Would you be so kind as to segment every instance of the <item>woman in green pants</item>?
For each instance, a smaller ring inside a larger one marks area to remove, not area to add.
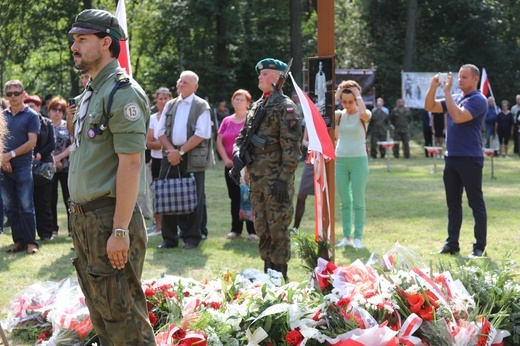
[[[361,88],[357,82],[348,80],[340,83],[336,92],[336,99],[340,100],[344,110],[337,112],[336,119],[335,137],[337,142],[336,147],[336,184],[340,200],[340,207],[342,218],[343,238],[335,247],[352,246],[360,250],[364,246],[361,241],[366,213],[365,200],[365,192],[369,171],[366,147],[366,127],[371,117],[371,112],[367,110],[361,95]],[[354,232],[352,236],[352,224],[354,224]]]

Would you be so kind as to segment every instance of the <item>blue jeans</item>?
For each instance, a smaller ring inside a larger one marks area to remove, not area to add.
[[[11,223],[13,242],[21,244],[25,247],[30,244],[39,245],[36,241],[35,236],[35,212],[33,198],[33,178],[31,169],[29,168],[20,168],[13,171],[13,173],[8,173],[4,171],[0,174],[0,182],[2,197],[6,211],[5,212]]]
[[[474,236],[476,241],[473,245],[473,249],[485,250],[487,234],[487,214],[482,189],[482,173],[484,157],[453,157],[445,156],[445,167],[443,177],[445,188],[448,211],[448,237],[446,240],[446,245],[455,250],[460,250],[459,241],[459,236],[463,218],[462,201],[463,190],[465,190],[470,208],[472,209],[474,220]]]
[[[486,135],[485,148],[490,148],[490,140],[491,136],[494,136],[495,130],[495,124],[486,124]]]

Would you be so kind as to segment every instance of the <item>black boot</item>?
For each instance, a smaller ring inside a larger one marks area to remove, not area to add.
[[[273,269],[273,265],[271,261],[269,260],[271,259],[266,259],[268,260],[264,260],[264,273],[267,273],[268,271],[268,269]]]
[[[288,266],[287,264],[272,264],[272,269],[282,273],[282,275],[286,283],[289,281],[288,278],[287,274]]]

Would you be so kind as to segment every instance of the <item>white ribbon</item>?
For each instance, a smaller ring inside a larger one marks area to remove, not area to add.
[[[247,329],[246,334],[246,336],[249,342],[248,342],[247,346],[259,346],[259,343],[268,337],[268,335],[262,327],[260,327],[256,329],[254,333],[251,333],[250,329]]]

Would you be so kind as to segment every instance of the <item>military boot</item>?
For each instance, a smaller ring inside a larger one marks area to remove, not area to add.
[[[287,264],[272,264],[272,269],[282,273],[282,275],[286,283],[288,282],[288,278],[287,274],[288,266]]]
[[[268,269],[273,269],[273,263],[269,260],[271,259],[266,259],[268,260],[264,260],[264,273],[267,273],[268,271]]]

